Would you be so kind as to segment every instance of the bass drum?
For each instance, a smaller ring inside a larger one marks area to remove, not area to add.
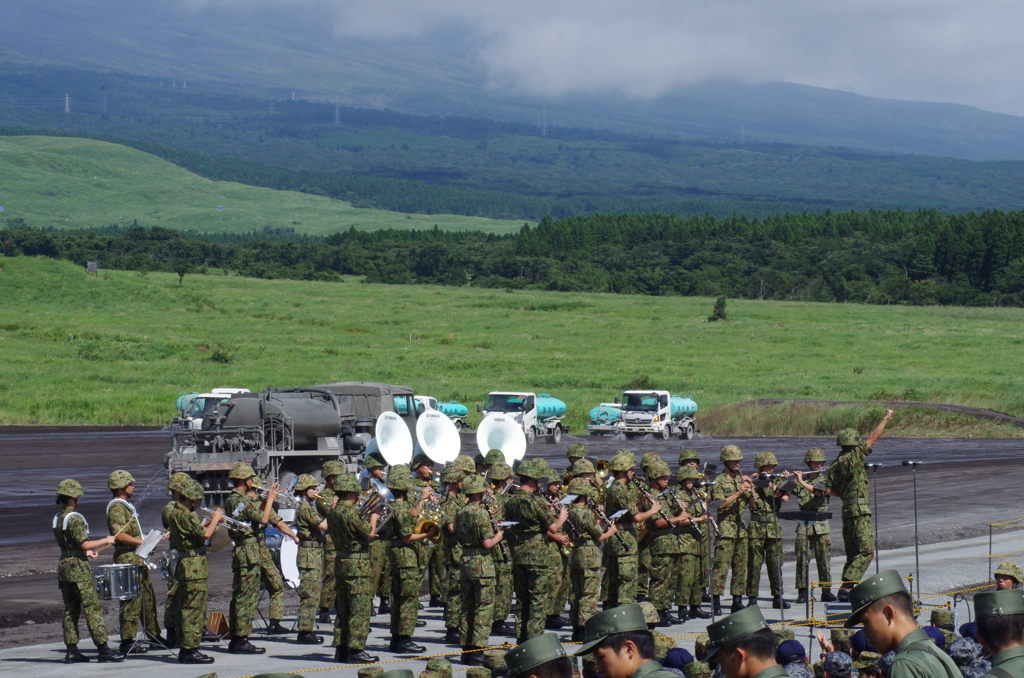
[[[290,538],[284,538],[281,543],[279,552],[280,556],[280,568],[284,579],[287,586],[291,588],[298,588],[300,583],[300,575],[297,563],[298,549],[298,545]]]

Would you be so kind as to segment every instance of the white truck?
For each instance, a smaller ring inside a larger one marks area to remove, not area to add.
[[[619,430],[629,438],[641,435],[652,434],[665,440],[675,435],[685,440],[692,439],[697,429],[694,417],[697,411],[697,404],[688,396],[684,397],[672,395],[667,391],[630,390],[623,393],[621,402],[618,406],[621,410],[622,416]]]
[[[561,440],[562,434],[570,432],[570,426],[563,423],[566,407],[564,402],[543,393],[538,394],[530,392],[490,392],[483,406],[477,405],[477,411],[482,413],[485,418],[490,414],[503,414],[512,418],[522,426],[528,444],[532,444],[539,435],[545,437],[550,444],[558,444]]]
[[[196,393],[182,394],[178,399],[176,404],[179,410],[180,416],[172,418],[172,426],[188,430],[198,430],[201,426],[204,417],[215,409],[218,404],[230,398],[235,394],[250,393],[249,389],[235,388],[225,388],[213,388],[210,393]]]
[[[468,414],[468,408],[462,404],[452,401],[447,403],[443,402],[439,402],[436,398],[430,396],[416,395],[417,409],[433,410],[438,411],[449,417],[455,426],[456,430],[471,429],[470,425],[464,420]]]

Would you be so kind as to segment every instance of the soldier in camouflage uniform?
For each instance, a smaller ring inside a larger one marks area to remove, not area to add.
[[[942,632],[946,642],[945,649],[948,651],[953,642],[960,638],[959,634],[954,631],[954,614],[952,610],[946,609],[932,609],[930,619],[931,626],[938,628]]]
[[[425,648],[412,642],[418,615],[418,598],[423,579],[423,571],[420,566],[416,543],[436,534],[438,528],[433,526],[425,533],[414,533],[418,520],[407,498],[408,491],[412,488],[412,478],[408,467],[396,466],[391,469],[387,481],[387,487],[393,492],[395,499],[392,503],[393,516],[390,527],[391,535],[390,563],[392,582],[392,608],[390,628],[391,633],[390,652],[403,654],[424,652]]]
[[[444,590],[444,576],[445,570],[443,549],[432,548],[429,541],[421,541],[418,546],[422,567],[428,580],[430,598],[428,607],[443,607],[442,594]],[[433,470],[434,462],[424,454],[420,453],[413,458],[411,466],[414,475],[413,488],[421,491],[427,487],[436,500],[441,484],[433,478]],[[421,495],[421,499],[429,499],[429,495]]]
[[[692,468],[698,472],[697,480],[702,481],[706,480],[705,474],[699,470],[700,460],[698,453],[694,449],[686,448],[679,453],[678,462],[679,469],[686,467]],[[710,532],[705,530],[700,540],[701,556],[701,561],[699,565],[699,570],[705,573],[710,573]],[[704,581],[701,588],[701,602],[712,602],[707,589],[707,581]]]
[[[611,516],[621,510],[627,511],[618,521],[625,545],[617,540],[606,543],[605,547],[608,588],[608,594],[605,604],[607,609],[635,603],[637,577],[637,526],[659,512],[661,504],[657,502],[643,512],[639,507],[641,496],[639,492],[631,483],[636,462],[633,452],[629,450],[618,450],[610,463],[610,469],[616,479],[605,493],[604,510],[606,515]]]
[[[336,476],[334,488],[337,499],[327,518],[328,532],[334,541],[337,551],[335,563],[336,591],[336,612],[333,645],[336,649],[335,658],[336,662],[369,663],[377,662],[380,658],[368,654],[365,650],[368,635],[374,591],[373,564],[370,546],[376,539],[375,529],[368,518],[360,515],[357,507],[361,487],[355,475],[343,473]]]
[[[322,554],[323,561],[321,566],[322,576],[320,591],[318,623],[330,624],[330,609],[335,599],[335,547],[329,534],[325,534],[323,539]],[[344,473],[344,467],[338,460],[328,460],[321,466],[321,474],[324,480],[325,487],[320,493],[320,498],[316,501],[315,505],[322,519],[326,519],[331,510],[335,495],[333,488],[334,481],[340,474]]]
[[[671,518],[667,521],[657,513],[649,519],[649,529],[646,541],[650,542],[651,561],[650,580],[650,597],[657,614],[657,626],[668,627],[680,622],[670,612],[673,594],[681,588],[681,580],[685,567],[680,567],[684,557],[684,551],[679,532],[684,526],[690,527],[690,513],[681,507],[681,501],[669,487],[671,471],[668,465],[659,458],[648,463],[647,473],[651,481],[652,493],[664,503],[664,512]]]
[[[490,513],[482,504],[483,494],[487,488],[482,476],[475,475],[465,479],[464,490],[468,503],[458,511],[455,521],[455,535],[461,546],[460,587],[464,614],[460,630],[463,641],[463,664],[478,665],[483,663],[482,648],[487,647],[493,618],[493,609],[495,594],[495,571],[492,550],[503,538],[504,534],[502,530],[495,531]]]
[[[155,596],[145,559],[133,552],[143,541],[143,534],[136,508],[130,501],[134,493],[134,478],[125,470],[115,470],[108,478],[108,485],[113,497],[107,506],[107,519],[109,532],[115,536],[114,562],[118,564],[133,564],[138,566],[139,596],[133,599],[122,600],[119,608],[120,642],[119,651],[123,654],[144,654],[146,650],[142,644],[135,644],[134,639],[140,618],[144,618],[148,637],[162,643],[166,642],[160,636]]]
[[[319,644],[323,642],[323,638],[313,632],[320,600],[324,561],[323,548],[327,522],[317,508],[317,481],[312,475],[304,474],[297,478],[294,490],[300,501],[295,518],[296,529],[299,539],[297,561],[300,577],[299,596],[300,600],[297,642],[301,644]],[[336,504],[336,497],[332,497],[331,502]]]
[[[565,626],[566,620],[561,616],[566,607],[570,587],[569,566],[569,555],[566,548],[559,547],[561,566],[558,571],[558,583],[553,594],[549,597],[545,629],[556,630]],[[558,472],[548,467],[547,490],[545,496],[552,505],[558,505],[563,498],[561,491],[562,478]],[[560,532],[571,540],[568,530],[564,524]]]
[[[588,505],[588,500],[592,501],[597,491],[587,478],[575,478],[569,483],[568,494],[578,495],[568,510],[567,524],[571,525],[570,532],[573,537],[573,546],[569,569],[571,583],[570,602],[570,618],[573,629],[572,642],[582,642],[586,636],[585,625],[587,620],[596,615],[600,588],[601,544],[619,531],[613,522],[604,531],[596,513]]]
[[[700,608],[703,590],[708,578],[708,570],[704,568],[704,550],[710,528],[707,525],[708,516],[705,511],[702,499],[694,487],[700,475],[695,466],[682,465],[676,475],[678,486],[673,490],[673,494],[686,509],[692,518],[679,525],[676,530],[680,543],[682,556],[678,566],[680,570],[675,597],[678,607],[677,618],[681,621],[692,619],[706,619],[712,616]]]
[[[579,460],[587,457],[586,447],[581,443],[572,443],[567,450],[566,456],[569,461],[570,467]]]
[[[207,664],[215,662],[213,658],[198,651],[206,619],[209,567],[205,544],[213,535],[224,513],[218,507],[205,527],[200,522],[194,511],[201,505],[204,494],[203,486],[190,478],[180,484],[180,499],[169,515],[170,545],[180,554],[174,575],[177,582],[177,605],[179,612],[178,640],[180,647],[178,661],[185,664]]]
[[[842,516],[844,547],[847,559],[841,576],[843,583],[840,589],[838,599],[842,601],[848,600],[849,591],[860,579],[873,558],[873,534],[867,474],[864,464],[874,445],[884,432],[885,427],[894,412],[887,409],[884,418],[869,435],[867,440],[862,443],[857,431],[853,429],[842,429],[837,436],[837,444],[841,449],[838,457],[830,466],[823,482],[829,489],[829,495],[841,498],[843,503]]]
[[[996,584],[996,589],[1001,590],[1015,588],[1019,588],[1024,578],[1024,572],[1019,564],[1013,561],[1003,561],[998,566],[994,572],[994,577]]]
[[[514,636],[515,630],[505,622],[511,611],[513,588],[511,550],[507,544],[503,543],[491,551],[495,569],[495,596],[494,613],[491,631],[492,635],[498,634]],[[505,462],[494,461],[488,474],[492,487],[487,490],[491,497],[486,502],[493,503],[493,508],[488,507],[496,521],[505,521],[505,508],[508,498],[500,491],[506,487],[513,474],[512,470]],[[491,459],[491,451],[487,457]]]
[[[377,529],[377,538],[370,543],[371,563],[371,576],[374,592],[380,599],[380,604],[376,611],[377,614],[391,614],[390,602],[391,580],[389,561],[389,551],[388,528],[386,524]],[[387,465],[379,453],[370,453],[364,461],[364,467],[371,478],[384,482],[384,472]]]
[[[517,640],[520,644],[543,633],[549,599],[553,592],[561,563],[558,545],[568,543],[568,537],[559,533],[567,517],[567,511],[563,508],[556,516],[541,494],[540,480],[548,474],[547,468],[536,459],[523,461],[517,472],[520,479],[520,488],[508,501],[505,508],[506,519],[518,523],[508,537],[512,547],[513,571],[513,583],[518,605],[516,624]]]
[[[636,594],[638,600],[642,601],[649,600],[651,568],[652,562],[651,539],[648,533],[644,539],[639,540],[638,549],[638,571]],[[641,481],[646,484],[649,488],[653,488],[653,479],[650,472],[651,464],[662,461],[660,456],[654,452],[650,452],[643,455],[639,464],[645,476]]]
[[[831,602],[837,600],[830,587],[831,577],[830,563],[831,547],[830,525],[828,520],[806,525],[801,522],[797,527],[795,550],[796,550],[796,587],[798,591],[797,603],[806,603],[808,598],[807,566],[812,555],[815,558],[819,583],[825,584],[821,596],[822,602]],[[805,479],[806,472],[796,471],[797,487],[794,492],[800,511],[817,512],[828,512],[830,498],[823,481],[808,483]],[[824,452],[819,448],[810,448],[805,455],[804,461],[812,474],[820,472],[826,460]]]
[[[441,502],[442,521],[440,525],[443,540],[441,549],[445,559],[446,579],[444,621],[446,629],[445,642],[452,645],[461,645],[460,629],[462,616],[461,587],[459,580],[459,569],[461,565],[461,547],[455,534],[455,515],[465,505],[466,499],[462,489],[465,473],[450,463],[441,471],[441,481],[446,485],[446,493]]]
[[[57,500],[63,508],[54,516],[52,526],[55,538],[60,548],[60,558],[58,566],[58,581],[64,603],[63,636],[66,646],[65,663],[89,662],[88,658],[78,650],[78,621],[83,612],[92,639],[99,651],[99,662],[123,662],[124,654],[112,651],[107,644],[108,639],[94,581],[87,560],[98,556],[94,549],[116,543],[114,536],[90,540],[88,522],[76,510],[83,491],[81,485],[73,479],[65,479],[59,483],[57,490]]]
[[[232,635],[228,650],[234,654],[262,654],[266,649],[254,646],[248,641],[256,611],[261,580],[265,584],[270,596],[269,616],[270,622],[267,633],[289,633],[280,623],[284,615],[284,586],[281,574],[274,563],[265,542],[265,530],[268,524],[272,524],[298,543],[299,539],[272,508],[280,487],[275,483],[270,487],[267,498],[261,501],[250,496],[259,479],[251,465],[243,462],[233,465],[229,477],[236,485],[225,502],[226,514],[249,526],[238,528],[229,526],[229,534],[234,544],[232,552],[232,569],[233,573],[232,596],[229,612],[229,623]]]
[[[721,500],[718,510],[718,522],[721,533],[715,543],[712,587],[714,614],[722,614],[720,597],[724,592],[726,578],[732,568],[730,591],[733,598],[731,612],[735,613],[744,607],[743,596],[746,591],[746,584],[748,553],[748,535],[743,520],[744,511],[754,501],[752,485],[749,478],[739,473],[743,455],[736,445],[727,445],[722,448],[720,459],[726,468],[717,477],[711,493],[712,500]]]
[[[171,647],[177,646],[177,635],[176,630],[179,622],[176,602],[177,594],[177,580],[173,577],[174,573],[170,572],[164,616],[164,626],[167,631],[166,646]],[[185,473],[178,472],[171,475],[168,481],[167,487],[171,494],[171,500],[161,510],[161,519],[163,528],[166,532],[170,526],[169,520],[170,514],[180,499],[180,487],[183,482],[191,478]]]
[[[790,604],[783,599],[781,582],[782,554],[782,530],[778,516],[782,503],[788,502],[789,496],[780,489],[781,483],[774,479],[759,479],[754,489],[755,500],[750,507],[751,516],[748,528],[748,540],[749,548],[747,585],[748,606],[756,606],[760,581],[762,562],[767,566],[774,609],[790,609]],[[778,461],[772,452],[760,452],[755,459],[755,466],[760,474],[773,474]]]

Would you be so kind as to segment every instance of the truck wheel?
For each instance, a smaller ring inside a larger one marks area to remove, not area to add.
[[[461,420],[455,420],[453,423],[457,431],[461,431],[463,427]]]
[[[533,444],[536,438],[536,434],[535,429],[531,426],[526,429],[525,434],[526,440],[528,444]]]
[[[562,430],[560,426],[556,425],[553,430],[552,435],[548,436],[548,440],[549,444],[556,444],[560,443],[562,436]]]
[[[692,440],[695,432],[694,425],[690,422],[685,428],[682,433],[681,437],[686,440]]]
[[[659,433],[658,437],[662,440],[668,440],[671,436],[671,428],[667,426],[662,429]]]

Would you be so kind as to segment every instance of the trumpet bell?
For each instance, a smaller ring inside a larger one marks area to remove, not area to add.
[[[378,418],[376,424],[376,446],[384,460],[391,466],[407,464],[412,460],[413,440],[408,427],[403,419],[397,414],[393,412],[383,412]]]
[[[521,426],[514,420],[506,416],[498,414],[491,414],[484,419],[478,427],[476,439],[480,453],[485,455],[490,449],[499,449],[503,454],[508,464],[524,459],[527,444],[525,434]]]
[[[598,477],[603,479],[609,476],[610,472],[610,462],[603,460],[598,460],[595,464],[595,472]]]
[[[420,450],[429,458],[436,463],[443,464],[454,461],[461,451],[461,438],[452,420],[446,415],[440,412],[431,410],[425,412],[418,418],[416,426],[416,434]]]

